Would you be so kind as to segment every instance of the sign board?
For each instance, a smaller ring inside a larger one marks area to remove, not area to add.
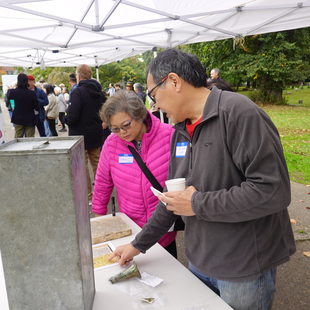
[[[1,104],[0,107],[0,144],[1,144],[5,142],[4,137],[4,122],[3,113],[1,108]]]
[[[8,88],[14,86],[17,82],[17,75],[1,75],[2,81],[3,94],[5,94],[7,92]]]
[[[13,87],[17,82],[17,75],[16,75],[10,74],[12,75],[1,75],[2,80],[2,84],[3,96],[4,96],[9,88],[9,87]],[[4,121],[3,112],[0,105],[0,145],[5,142],[4,137]]]

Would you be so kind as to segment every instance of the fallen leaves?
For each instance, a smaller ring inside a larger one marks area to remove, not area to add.
[[[310,251],[307,251],[303,252],[303,255],[307,257],[310,257]]]

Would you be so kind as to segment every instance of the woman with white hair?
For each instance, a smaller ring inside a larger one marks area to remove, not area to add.
[[[59,131],[60,132],[66,132],[67,130],[65,126],[65,115],[67,108],[67,104],[65,100],[64,96],[60,87],[56,86],[54,90],[57,100],[59,112],[58,118],[61,123],[62,127]]]
[[[56,129],[55,123],[59,112],[58,111],[58,106],[56,97],[54,91],[54,86],[50,84],[45,84],[44,87],[45,90],[48,98],[49,103],[46,107],[46,116],[48,123],[52,136],[58,136]]]

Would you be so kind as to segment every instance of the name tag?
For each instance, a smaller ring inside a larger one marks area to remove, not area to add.
[[[189,142],[178,142],[176,145],[176,157],[185,157],[186,151],[187,151],[188,143]]]
[[[118,157],[118,163],[123,164],[132,164],[134,159],[132,154],[119,154]]]

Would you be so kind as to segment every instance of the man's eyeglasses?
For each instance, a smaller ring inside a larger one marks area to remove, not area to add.
[[[132,122],[134,120],[129,120],[131,121],[127,121],[126,123],[119,127],[110,127],[111,132],[115,133],[119,133],[120,131],[121,130],[126,131],[131,128]]]
[[[160,86],[167,80],[168,76],[166,76],[149,91],[148,92],[148,96],[155,104],[156,102],[156,101],[155,97],[151,95],[154,90],[158,87]]]

